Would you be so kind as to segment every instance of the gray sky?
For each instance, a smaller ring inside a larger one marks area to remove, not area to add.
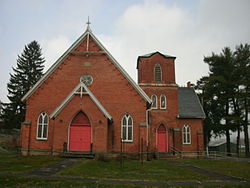
[[[202,76],[208,74],[208,67],[203,61],[203,57],[210,55],[212,52],[219,53],[223,47],[228,46],[234,49],[236,44],[245,43],[250,43],[250,18],[249,20],[250,0],[155,0],[128,0],[124,1],[110,0],[37,0],[0,0],[0,100],[7,103],[7,84],[10,78],[9,74],[16,65],[17,55],[22,53],[24,46],[33,40],[37,40],[41,45],[43,54],[46,60],[46,71],[62,54],[86,29],[86,25],[87,17],[90,16],[91,28],[93,32],[136,82],[137,81],[136,60],[138,56],[155,51],[159,51],[165,54],[176,56],[176,76],[178,85],[185,85],[187,81],[195,82]]]

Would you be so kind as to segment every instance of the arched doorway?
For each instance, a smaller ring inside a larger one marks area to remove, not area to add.
[[[166,130],[165,126],[161,124],[158,129],[157,132],[157,136],[158,152],[167,152],[167,137]]]
[[[87,116],[83,112],[79,112],[73,119],[70,126],[69,148],[69,150],[74,151],[90,151],[91,141],[91,127],[90,122]]]

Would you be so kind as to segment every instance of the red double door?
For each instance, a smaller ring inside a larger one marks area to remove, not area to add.
[[[166,129],[164,125],[160,125],[157,132],[157,138],[158,148],[158,152],[167,152],[167,138]]]
[[[70,131],[69,146],[69,150],[74,151],[90,151],[91,147],[91,127],[90,122],[87,116],[83,112],[79,112],[72,121],[71,125],[70,126]]]

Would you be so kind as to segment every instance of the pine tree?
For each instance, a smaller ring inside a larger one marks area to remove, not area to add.
[[[238,131],[237,145],[239,146],[240,132],[243,126],[245,138],[246,156],[249,156],[249,147],[248,128],[249,122],[248,118],[250,103],[250,57],[250,45],[247,44],[238,46],[233,53],[229,48],[224,48],[221,54],[216,54],[212,53],[212,55],[204,58],[204,62],[209,65],[210,72],[209,76],[201,78],[197,83],[196,88],[201,91],[200,96],[203,102],[203,106],[207,117],[204,123],[204,130],[209,141],[211,132],[216,135],[225,134],[227,141],[227,152],[230,152],[230,131]]]
[[[235,64],[236,66],[235,77],[237,81],[238,89],[237,97],[238,105],[238,112],[240,115],[240,117],[242,124],[244,132],[245,149],[245,153],[248,157],[250,156],[249,141],[248,129],[249,123],[250,100],[250,47],[249,43],[244,45],[242,44],[238,46],[237,45],[235,53],[236,59]]]
[[[211,93],[212,95],[216,100],[217,106],[221,106],[223,110],[222,113],[221,119],[221,123],[220,124],[225,126],[220,126],[224,132],[226,136],[227,144],[227,152],[229,153],[231,152],[230,145],[230,130],[234,130],[235,128],[232,119],[233,117],[230,111],[230,107],[234,90],[234,82],[232,74],[234,69],[234,55],[232,51],[228,48],[226,46],[219,55],[213,54],[211,55],[213,56],[206,57],[204,58],[204,62],[208,64],[210,69],[210,73],[209,78],[210,85],[212,84],[213,88]]]
[[[21,123],[24,119],[25,113],[25,104],[20,100],[43,75],[44,64],[45,60],[42,56],[41,48],[37,41],[33,41],[24,47],[23,54],[18,55],[17,64],[16,68],[13,68],[13,74],[10,74],[10,80],[7,85],[8,91],[8,98],[11,102],[3,104],[4,108],[3,112],[3,116],[5,123],[6,128],[19,128]]]

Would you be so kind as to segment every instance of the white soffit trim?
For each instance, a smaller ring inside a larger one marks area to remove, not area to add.
[[[147,95],[134,81],[129,75],[115,59],[101,43],[94,35],[91,31],[91,30],[87,28],[85,32],[78,38],[64,54],[51,66],[40,80],[25,94],[21,100],[24,101],[33,94],[38,87],[47,79],[60,64],[69,54],[69,53],[75,49],[78,45],[87,35],[91,35],[91,36],[94,40],[102,49],[108,56],[116,67],[120,70],[123,75],[132,85],[141,96],[146,101],[151,104],[151,100]]]
[[[50,116],[52,119],[56,117],[64,108],[70,101],[74,96],[75,95],[79,93],[78,90],[82,88],[84,88],[84,94],[88,94],[92,100],[97,106],[104,115],[104,116],[110,120],[112,120],[112,117],[102,105],[94,95],[88,88],[84,83],[79,83],[74,89],[65,99],[54,111]]]

